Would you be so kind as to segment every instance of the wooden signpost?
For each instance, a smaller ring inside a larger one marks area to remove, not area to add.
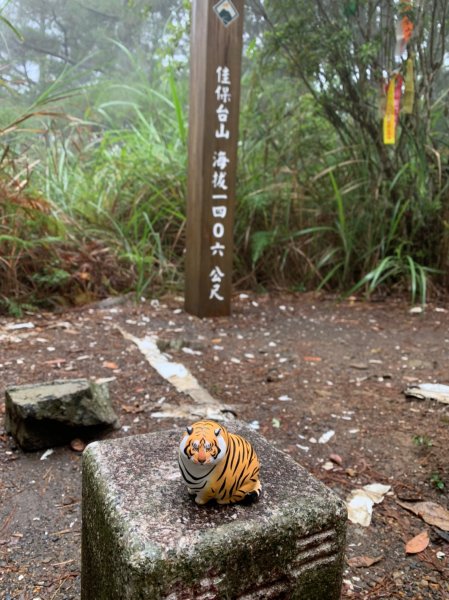
[[[188,312],[200,317],[226,316],[230,314],[233,252],[233,226],[235,203],[240,84],[244,0],[193,0],[192,14],[189,135],[189,157],[188,178],[185,307]]]

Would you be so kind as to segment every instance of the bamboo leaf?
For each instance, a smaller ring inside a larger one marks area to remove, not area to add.
[[[251,238],[251,256],[253,265],[257,263],[257,262],[266,250],[268,248],[272,245],[277,235],[277,231],[258,231],[253,234]]]
[[[173,69],[174,68],[170,68],[169,75],[169,83],[177,119],[178,127],[179,132],[182,143],[185,144],[186,142],[186,133],[184,119],[183,111],[174,76]]]
[[[416,301],[415,300],[416,295],[417,291],[417,279],[416,266],[414,260],[408,254],[406,257],[406,261],[407,261],[410,274],[411,294],[412,302]]]
[[[20,31],[15,27],[13,25],[11,22],[0,14],[0,23],[2,23],[12,30],[17,37],[22,43],[24,39],[24,38]]]

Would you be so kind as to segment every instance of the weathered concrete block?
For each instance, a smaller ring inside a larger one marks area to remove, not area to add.
[[[5,425],[6,431],[12,434],[20,446],[25,450],[37,450],[67,443],[79,435],[88,437],[107,427],[116,427],[119,422],[110,402],[107,381],[94,383],[83,379],[59,380],[51,382],[13,387],[6,390],[6,402]]]
[[[177,464],[178,445],[183,432],[176,430],[93,443],[85,450],[83,466],[82,600],[257,600],[281,599],[288,600],[335,600],[340,598],[346,523],[346,508],[338,497],[285,454],[275,449],[259,435],[245,427],[227,425],[231,431],[243,433],[253,444],[261,462],[262,495],[259,502],[251,505],[197,506],[188,495]]]

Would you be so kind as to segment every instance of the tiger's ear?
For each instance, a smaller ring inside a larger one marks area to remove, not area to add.
[[[189,435],[191,435],[193,431],[193,427],[192,426],[188,426],[187,425],[186,430]]]
[[[221,428],[219,428],[215,430],[214,433],[214,434],[217,438],[218,436],[221,432]]]

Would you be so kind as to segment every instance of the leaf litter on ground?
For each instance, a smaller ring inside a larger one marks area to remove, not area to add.
[[[429,534],[426,529],[419,534],[414,537],[407,542],[405,546],[405,550],[407,554],[416,554],[421,552],[425,550],[428,546],[430,542]]]
[[[405,502],[397,500],[398,505],[413,513],[425,521],[427,524],[435,526],[441,530],[448,532],[449,530],[449,511],[442,506],[434,502]]]
[[[382,555],[377,557],[361,556],[356,556],[351,558],[347,560],[347,564],[352,567],[360,568],[362,567],[367,568],[381,561],[384,557]]]

